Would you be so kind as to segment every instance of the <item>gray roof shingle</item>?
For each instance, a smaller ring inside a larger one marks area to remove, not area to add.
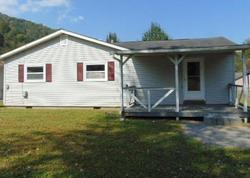
[[[212,38],[208,38],[192,39],[181,39],[177,40],[157,41],[137,41],[125,42],[115,43],[115,45],[127,48],[131,50],[145,50],[164,49],[175,49],[192,48],[196,48],[215,47],[224,46],[237,45],[237,44],[231,41],[226,38],[222,37],[216,37]]]

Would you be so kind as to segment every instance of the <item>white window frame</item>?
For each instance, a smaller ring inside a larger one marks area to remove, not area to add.
[[[95,82],[100,82],[107,81],[108,79],[108,73],[107,73],[108,71],[107,66],[108,68],[107,63],[108,62],[87,62],[89,63],[84,63],[84,81]],[[87,76],[87,66],[89,65],[104,65],[105,69],[105,78],[103,79],[88,79]]]
[[[25,65],[24,76],[24,81],[27,82],[32,83],[45,82],[46,80],[46,69],[45,64],[27,64]],[[27,73],[28,75],[27,70],[28,67],[43,67],[43,79],[39,80],[31,80],[27,79]]]
[[[205,63],[205,59],[201,57],[196,57],[198,58],[190,58],[184,59],[183,64],[183,94],[184,100],[206,100],[205,95],[206,91],[205,86]],[[200,64],[200,84],[201,86],[200,91],[188,91],[187,76],[187,66],[188,62],[199,62]]]

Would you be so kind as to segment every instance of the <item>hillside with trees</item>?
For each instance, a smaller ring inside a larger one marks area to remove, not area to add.
[[[0,54],[1,54],[14,49],[30,42],[40,38],[54,32],[54,30],[41,24],[37,24],[29,21],[8,16],[0,13]]]

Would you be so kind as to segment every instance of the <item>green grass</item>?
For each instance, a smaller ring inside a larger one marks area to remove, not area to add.
[[[162,121],[128,120],[124,122],[120,122],[116,112],[106,111],[81,110],[77,109],[67,110],[60,110],[12,109],[2,108],[0,111],[0,177],[14,178],[19,177],[56,177],[60,178],[67,177],[73,178],[86,177],[112,177],[116,178],[125,177],[218,177],[250,177],[250,150],[228,149],[206,146],[185,136],[182,131],[180,123],[169,121]]]
[[[4,101],[0,100],[0,107],[4,107],[3,102]]]

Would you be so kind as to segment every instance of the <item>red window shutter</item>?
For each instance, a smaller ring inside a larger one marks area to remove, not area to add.
[[[77,63],[77,81],[83,81],[83,63]]]
[[[21,64],[19,65],[18,66],[18,81],[20,82],[24,82],[24,66],[25,65]]]
[[[52,82],[52,64],[46,64],[46,82]]]
[[[113,61],[109,61],[111,62],[108,62],[108,80],[110,81],[114,81],[115,79],[115,63]]]

